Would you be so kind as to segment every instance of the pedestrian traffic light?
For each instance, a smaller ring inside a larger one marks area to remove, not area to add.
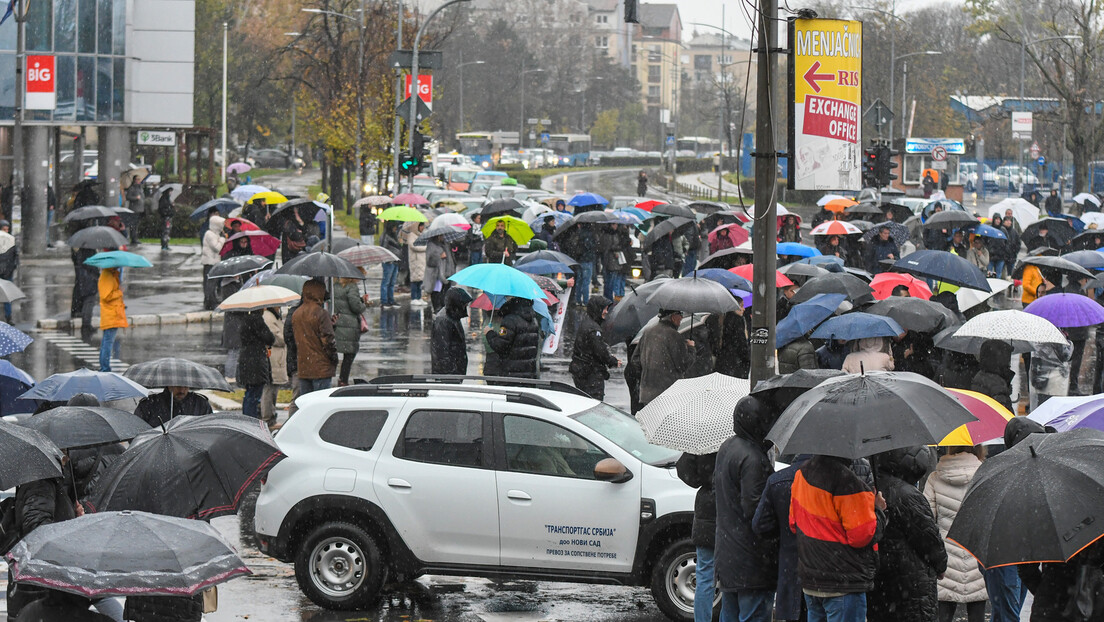
[[[862,169],[862,181],[863,187],[875,187],[878,185],[876,171],[877,152],[875,147],[871,147],[864,150]]]
[[[876,149],[875,175],[878,187],[886,187],[890,185],[892,181],[899,177],[891,171],[899,166],[892,158],[899,153],[886,144],[880,144]]]
[[[421,161],[415,158],[408,152],[400,152],[399,163],[400,170],[404,173],[416,174],[420,167]]]
[[[638,8],[638,0],[625,0],[624,13],[624,23],[639,23]]]

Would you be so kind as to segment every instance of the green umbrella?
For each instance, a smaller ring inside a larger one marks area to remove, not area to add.
[[[482,232],[485,238],[489,238],[496,228],[497,223],[501,222],[505,223],[506,234],[510,237],[519,245],[523,245],[529,242],[534,236],[532,229],[526,222],[518,218],[511,216],[501,216],[489,219],[482,228]]]
[[[416,209],[408,206],[395,206],[385,210],[379,215],[378,220],[383,221],[425,222],[429,221],[424,215]]]

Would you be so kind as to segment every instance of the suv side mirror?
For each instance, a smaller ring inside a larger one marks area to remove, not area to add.
[[[633,475],[624,465],[614,458],[607,458],[600,461],[595,465],[594,474],[595,479],[599,481],[604,481],[612,483],[623,483],[632,479]]]

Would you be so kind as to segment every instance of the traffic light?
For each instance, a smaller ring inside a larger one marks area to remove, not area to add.
[[[863,187],[877,187],[876,167],[877,157],[877,150],[874,146],[864,149],[862,168],[862,181]]]
[[[638,0],[625,0],[624,13],[624,23],[639,23],[638,8]]]
[[[421,163],[420,160],[416,159],[408,152],[400,152],[399,163],[400,170],[404,173],[417,173]]]
[[[878,187],[889,187],[892,181],[899,177],[891,171],[899,166],[892,158],[899,153],[886,144],[881,144],[877,146],[875,169],[875,175]]]
[[[413,135],[412,153],[412,157],[419,161],[419,167],[425,158],[425,149],[426,137],[421,132],[415,131]]]

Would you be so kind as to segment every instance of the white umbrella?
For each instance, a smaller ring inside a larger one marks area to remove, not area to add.
[[[1007,341],[1020,352],[1033,349],[1016,346],[1035,346],[1048,343],[1055,344],[1067,344],[1067,340],[1060,330],[1049,321],[1041,317],[1017,310],[1001,310],[981,314],[966,322],[954,333],[954,337],[967,337]]]
[[[447,213],[436,216],[429,228],[431,230],[441,229],[442,230],[449,226],[465,230],[470,229],[472,225],[465,217],[457,213]]]
[[[278,306],[284,306],[300,299],[300,295],[291,290],[282,287],[271,285],[257,285],[239,291],[224,300],[217,308],[218,310],[243,312]]]
[[[1079,217],[1087,226],[1094,225],[1098,228],[1104,228],[1104,213],[1100,212],[1085,212]]]
[[[700,455],[716,452],[724,441],[733,436],[733,413],[737,402],[751,392],[749,380],[732,377],[718,373],[705,376],[677,381],[636,414],[649,443],[693,454]]]
[[[1025,228],[1039,219],[1039,208],[1023,198],[1017,197],[1013,197],[1000,201],[989,208],[988,213],[990,217],[996,216],[1002,218],[1007,210],[1011,209],[1014,220],[1018,223],[1021,229]]]
[[[526,209],[522,216],[522,220],[529,222],[542,214],[549,213],[554,213],[553,209],[543,204],[537,203]]]
[[[1096,195],[1089,193],[1085,193],[1083,192],[1073,197],[1072,201],[1079,204],[1083,204],[1086,202],[1090,202],[1098,208],[1101,206],[1101,201]]]
[[[988,278],[987,281],[990,286],[991,292],[984,292],[974,289],[962,287],[956,293],[956,297],[958,301],[959,310],[963,312],[985,302],[992,297],[1006,290],[1013,282],[994,278]]]
[[[13,282],[8,280],[0,279],[0,302],[8,303],[25,298],[26,298],[26,294],[17,286]]]
[[[842,195],[829,193],[820,198],[817,202],[818,206],[822,207],[832,200],[838,199],[842,199],[847,198]]]

